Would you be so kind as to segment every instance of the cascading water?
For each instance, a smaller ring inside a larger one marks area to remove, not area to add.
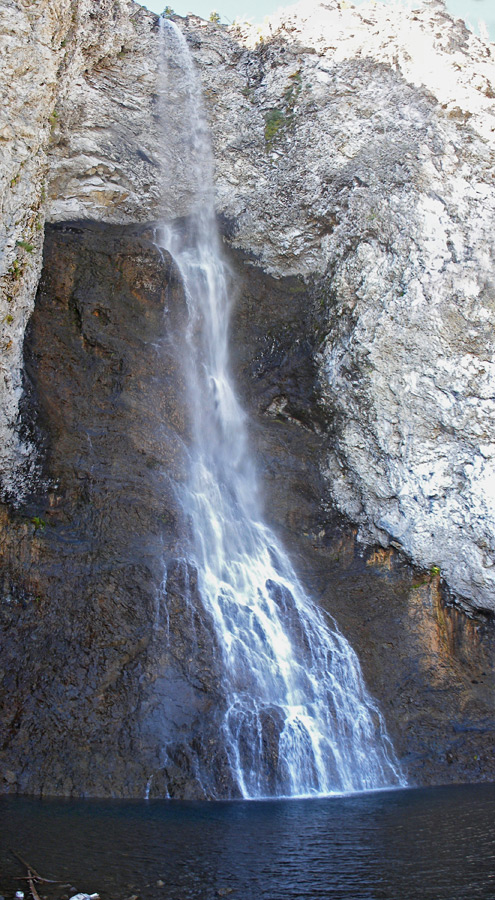
[[[222,257],[213,204],[212,160],[200,88],[184,37],[174,23],[161,18],[163,58],[167,68],[166,101],[181,103],[182,141],[181,156],[185,181],[193,175],[196,187],[187,226],[162,226],[157,241],[171,253],[183,279],[189,311],[186,376],[193,427],[190,477],[182,500],[194,535],[194,558],[202,600],[213,621],[222,651],[226,710],[222,724],[223,740],[234,780],[242,797],[291,796],[371,789],[404,783],[379,712],[365,688],[356,654],[336,628],[331,629],[321,612],[306,597],[288,557],[273,532],[264,524],[259,503],[257,480],[247,442],[246,417],[235,396],[228,361],[228,335],[230,306],[229,272]]]

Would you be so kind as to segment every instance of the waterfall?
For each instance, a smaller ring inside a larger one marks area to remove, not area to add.
[[[193,176],[196,186],[191,198],[192,211],[186,223],[161,226],[157,242],[170,252],[179,270],[187,298],[189,317],[185,342],[188,357],[184,367],[193,428],[189,478],[182,501],[193,530],[193,563],[197,570],[202,601],[212,619],[221,651],[226,708],[221,729],[230,769],[242,797],[315,795],[371,789],[404,783],[379,710],[365,688],[357,657],[347,641],[305,594],[282,545],[263,519],[256,473],[248,444],[245,414],[236,397],[229,368],[228,334],[232,291],[216,225],[213,198],[212,156],[199,84],[186,42],[176,24],[161,18],[162,51],[167,70],[166,100],[171,103],[180,101],[183,132],[180,136],[184,183]]]

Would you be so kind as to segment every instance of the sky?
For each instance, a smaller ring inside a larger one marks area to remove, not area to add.
[[[230,23],[236,18],[243,20],[249,20],[255,23],[261,23],[266,15],[273,13],[278,7],[290,5],[290,0],[281,3],[280,0],[146,0],[139,1],[155,13],[162,13],[166,5],[170,5],[176,14],[185,16],[189,11],[208,20],[210,13],[214,10],[220,14],[222,22]],[[495,5],[494,0],[447,0],[447,7],[452,14],[464,18],[476,32],[479,19],[485,22],[489,29],[491,40],[495,40]],[[360,0],[352,0],[356,5],[360,5]]]

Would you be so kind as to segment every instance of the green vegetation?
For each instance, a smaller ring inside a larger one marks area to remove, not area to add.
[[[55,109],[54,109],[49,117],[49,119],[51,131],[53,131],[57,123],[59,116],[59,112]]]
[[[268,150],[272,149],[276,138],[279,136],[282,130],[292,126],[294,119],[294,110],[299,96],[302,90],[302,77],[299,69],[289,77],[289,83],[283,93],[281,107],[273,109],[265,114],[265,127],[264,132],[266,145]]]
[[[418,577],[412,584],[412,589],[417,589],[423,586],[427,585],[431,585],[433,577],[434,578],[441,575],[441,570],[440,566],[436,565],[431,565],[428,573],[426,573]]]
[[[14,320],[14,316],[9,313],[4,317],[3,322],[5,322],[7,324],[12,324]]]
[[[282,110],[277,108],[269,111],[265,115],[265,127],[264,131],[265,139],[268,148],[271,149],[276,136],[281,129],[287,125],[287,120]]]
[[[16,258],[8,271],[10,275],[14,278],[15,281],[19,280],[22,274],[22,268],[18,260]]]
[[[12,188],[19,182],[20,178],[20,173],[19,171],[10,181],[10,187]]]
[[[286,113],[287,116],[292,116],[295,105],[302,89],[302,78],[300,70],[298,70],[289,77],[290,84],[286,89],[283,95],[283,99]]]
[[[33,245],[27,241],[23,240],[19,240],[15,242],[17,246],[19,246],[25,250],[30,253],[34,250],[34,245]]]
[[[31,522],[34,526],[35,530],[35,532],[39,530],[43,532],[47,524],[45,520],[38,516],[34,516],[31,518]]]
[[[214,24],[219,24],[221,20],[221,18],[217,11],[216,12],[215,10],[211,12],[209,17],[209,21]]]
[[[166,18],[170,18],[174,13],[174,11],[171,7],[167,5],[164,10],[162,15]]]

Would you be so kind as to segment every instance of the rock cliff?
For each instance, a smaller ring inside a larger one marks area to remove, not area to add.
[[[201,76],[213,138],[218,215],[239,282],[239,302],[233,330],[234,362],[265,479],[268,515],[283,534],[310,589],[336,615],[361,655],[368,683],[383,703],[389,727],[413,777],[422,782],[493,775],[493,615],[495,608],[495,372],[494,365],[495,51],[433,0],[412,11],[372,4],[357,8],[331,0],[288,9],[259,29],[241,25],[225,29],[191,16],[179,20]],[[129,0],[5,0],[0,14],[5,104],[2,125],[0,257],[1,439],[3,624],[9,635],[7,670],[14,670],[29,632],[35,642],[18,688],[4,736],[7,786],[49,792],[142,793],[151,773],[157,791],[198,796],[193,775],[214,735],[198,737],[197,722],[208,706],[202,680],[218,694],[211,646],[201,673],[188,671],[191,649],[180,627],[184,573],[177,560],[188,537],[173,498],[188,430],[171,354],[162,373],[165,395],[139,355],[153,347],[149,328],[165,336],[183,303],[169,261],[157,260],[144,223],[187,215],[195,185],[181,155],[180,101],[183,84],[153,14]],[[68,684],[74,698],[85,684],[79,714],[102,759],[89,774],[66,730],[75,710],[52,685]],[[160,750],[163,709],[173,696],[178,707],[195,711],[178,729],[165,776]],[[162,650],[167,618],[154,605],[167,565],[176,650]],[[76,633],[72,652],[85,658],[98,634],[97,656],[73,669],[62,642],[67,629]],[[35,645],[66,656],[49,676],[36,660]],[[98,415],[116,441],[92,426],[88,396],[97,398]],[[73,767],[49,770],[50,742]],[[55,703],[62,709],[51,738],[40,737]],[[118,467],[132,486],[128,511]],[[49,223],[44,277],[40,284],[45,223]],[[183,742],[188,727],[195,735],[194,754]],[[138,320],[137,349],[125,346]],[[141,613],[132,612],[126,599],[131,593]],[[37,311],[25,341],[38,287]],[[13,769],[24,752],[32,759]],[[150,265],[149,284],[139,273]]]
[[[36,468],[35,451],[18,428],[18,410],[22,387],[22,351],[25,329],[32,310],[41,268],[43,233],[51,181],[57,177],[48,153],[59,141],[68,93],[79,98],[84,92],[80,84],[90,87],[93,78],[113,60],[117,68],[129,44],[138,60],[147,51],[146,38],[138,28],[144,10],[126,1],[60,0],[55,3],[44,0],[17,2],[6,0],[0,8],[0,37],[2,57],[1,85],[4,102],[1,113],[0,139],[2,143],[0,166],[1,221],[0,228],[0,338],[2,349],[2,376],[0,418],[1,445],[0,454],[2,494],[15,503],[21,499]],[[90,169],[91,148],[87,145],[78,163],[82,177],[93,181],[94,193],[105,204],[105,190],[116,200],[124,194],[123,178],[112,187],[108,185],[98,196],[97,174]],[[155,78],[147,80],[147,92],[152,94]],[[77,108],[84,121],[84,105],[81,99]],[[143,77],[137,61],[139,73],[135,73],[137,83]],[[108,180],[111,169],[108,162],[105,171]],[[98,218],[96,207],[92,218]]]
[[[447,15],[441,3],[431,3],[410,14],[381,7],[350,9],[331,3],[299,8],[270,24],[254,49],[241,53],[234,72],[224,62],[228,41],[217,42],[215,64],[207,29],[191,38],[209,96],[216,151],[219,206],[230,222],[229,238],[273,274],[316,276],[327,319],[318,353],[322,399],[334,416],[334,440],[326,461],[327,480],[335,502],[359,527],[363,541],[399,545],[416,564],[439,567],[453,592],[477,607],[494,610],[494,550],[495,482],[493,430],[494,346],[489,332],[494,298],[494,63],[492,51]],[[240,103],[235,75],[244,75]]]
[[[492,48],[449,17],[440,1],[411,12],[377,6],[355,8],[334,2],[301,6],[278,16],[257,32],[249,27],[218,28],[193,17],[181,21],[203,79],[214,141],[218,211],[225,219],[227,239],[273,275],[297,274],[317,280],[326,321],[318,352],[322,401],[333,412],[334,439],[323,463],[334,501],[359,527],[363,541],[399,545],[416,564],[439,567],[453,593],[476,607],[495,610],[493,565],[495,508],[493,350],[490,324],[494,300],[493,265],[495,70]],[[173,122],[161,129],[162,96],[173,90],[157,77],[161,47],[155,16],[128,1],[43,4],[9,3],[3,9],[3,31],[10,67],[4,68],[9,116],[3,130],[3,269],[2,328],[4,333],[3,478],[5,493],[18,497],[31,454],[13,429],[20,392],[22,337],[38,280],[44,220],[94,219],[111,222],[140,222],[187,213],[192,174],[183,170]]]

